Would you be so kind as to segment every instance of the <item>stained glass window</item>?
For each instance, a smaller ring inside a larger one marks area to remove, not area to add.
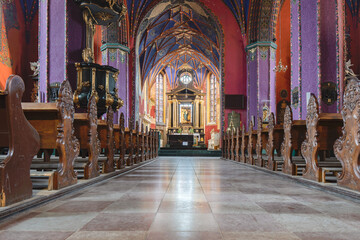
[[[163,116],[164,96],[163,98],[164,93],[163,84],[164,86],[163,80],[163,76],[162,74],[158,74],[156,78],[156,122],[159,123],[163,123]]]

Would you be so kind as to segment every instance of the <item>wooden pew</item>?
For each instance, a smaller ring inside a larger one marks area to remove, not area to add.
[[[138,164],[140,162],[139,155],[139,124],[137,120],[135,123],[135,128],[131,131],[133,131],[132,137],[133,145],[133,158],[134,164]]]
[[[279,156],[280,152],[279,150],[282,142],[283,140],[284,132],[282,126],[275,126],[275,118],[273,113],[271,113],[269,117],[268,131],[268,135],[266,147],[267,159],[267,167],[269,170],[276,171],[280,169],[280,167],[283,163],[283,158]],[[278,156],[275,156],[274,152],[276,148],[277,147],[278,151],[277,149]]]
[[[119,125],[115,125],[114,130],[115,146],[116,148],[119,152],[119,156],[116,161],[116,165],[117,169],[121,169],[125,168],[126,163],[125,160],[126,151],[125,134],[125,127],[124,114],[120,112]]]
[[[245,128],[243,125],[242,129],[241,138],[241,149],[240,158],[240,162],[245,163],[246,163],[246,158],[245,149],[247,144],[247,140],[245,134]]]
[[[294,149],[296,153],[300,151],[302,142],[305,140],[306,132],[306,122],[303,120],[298,120],[292,121],[292,112],[290,106],[287,106],[284,117],[284,141],[282,145],[282,149],[281,151],[284,161],[282,168],[282,171],[287,174],[294,175],[301,175],[302,171],[301,170],[306,166],[305,161],[301,156],[293,157],[292,153]]]
[[[23,110],[28,120],[40,135],[40,148],[51,150],[56,149],[59,155],[57,170],[45,173],[43,173],[49,177],[48,186],[48,190],[56,189],[60,189],[77,183],[77,175],[74,169],[74,162],[79,153],[80,145],[78,139],[75,137],[73,123],[74,125],[74,112],[73,95],[69,81],[64,81],[60,86],[57,103],[22,103]]]
[[[149,135],[148,128],[146,125],[145,130],[145,136],[144,151],[145,160],[149,160],[150,159],[149,152],[150,148],[149,150]]]
[[[160,132],[158,131],[156,131],[155,144],[156,149],[155,150],[155,157],[158,157],[159,150],[160,138]]]
[[[127,156],[126,160],[126,164],[127,166],[131,166],[134,164],[133,159],[133,131],[131,130],[132,124],[131,118],[129,118],[129,128],[125,128],[125,136],[126,152]]]
[[[30,177],[30,166],[33,158],[40,149],[40,137],[38,133],[26,119],[21,105],[21,101],[25,88],[23,80],[18,76],[11,76],[7,79],[5,91],[0,91],[0,115],[2,116],[0,119],[0,147],[4,147],[8,148],[7,155],[0,162],[0,183],[1,191],[0,206],[3,207],[32,197],[32,183]]]
[[[92,94],[89,100],[88,106],[87,113],[75,113],[74,118],[75,135],[79,139],[80,145],[80,149],[86,149],[88,156],[86,164],[84,166],[84,179],[90,179],[96,177],[100,175],[98,161],[100,153],[100,141],[98,137],[97,124],[97,105],[96,100],[97,96],[96,94]]]
[[[303,173],[303,177],[312,180],[320,182],[320,181],[325,182],[325,172],[330,173],[334,176],[342,170],[340,162],[334,158],[332,161],[329,159],[318,159],[319,151],[326,151],[332,149],[336,139],[340,136],[342,124],[342,119],[340,114],[332,113],[319,113],[319,109],[318,102],[315,95],[311,94],[307,108],[307,113],[306,122],[307,130],[306,138],[301,147],[301,152],[306,162],[306,167]],[[320,155],[324,157],[324,154]]]
[[[230,161],[231,157],[231,149],[232,141],[231,132],[228,132],[227,136],[228,140],[227,149],[227,159],[229,159]]]
[[[343,99],[343,107],[341,112],[343,120],[342,136],[338,139],[336,141],[334,145],[334,150],[336,158],[341,162],[342,168],[342,172],[338,175],[337,184],[340,186],[349,188],[355,190],[360,191],[360,168],[359,163],[360,143],[360,138],[359,134],[360,128],[359,118],[360,108],[360,84],[358,79],[352,77],[348,82],[345,88]]]
[[[238,127],[236,130],[236,137],[235,152],[235,161],[239,162],[240,160],[239,149],[240,151],[240,144],[241,140],[240,135],[240,131]]]
[[[246,163],[253,165],[255,164],[253,154],[254,148],[255,150],[256,142],[257,141],[256,138],[257,138],[256,131],[253,131],[253,129],[254,123],[251,121],[250,120],[248,132],[247,153]]]
[[[143,124],[142,123],[141,130],[141,136],[140,153],[140,158],[141,156],[140,162],[144,162],[146,159],[146,157],[145,142],[146,136],[145,129]]]
[[[233,129],[232,129],[230,134],[232,135],[230,135],[231,139],[230,154],[230,155],[229,159],[231,160],[235,160],[235,146],[236,142],[235,141],[235,137]]]
[[[225,155],[225,141],[226,137],[225,133],[223,133],[222,140],[222,144],[221,148],[222,154],[222,158],[225,159],[226,158]]]
[[[256,145],[256,156],[254,157],[255,159],[255,165],[262,167],[264,167],[264,160],[262,154],[263,146],[266,146],[267,140],[267,131],[263,131],[262,126],[262,120],[259,116],[257,119],[258,123],[257,132],[256,130],[257,134],[256,140],[257,138]]]
[[[112,107],[108,107],[107,110],[107,117],[106,121],[102,120],[98,120],[98,135],[100,140],[100,144],[102,149],[105,149],[106,159],[102,164],[102,173],[109,173],[115,171],[115,163],[114,159],[115,153],[115,148],[114,127],[113,119],[114,117],[114,113]]]

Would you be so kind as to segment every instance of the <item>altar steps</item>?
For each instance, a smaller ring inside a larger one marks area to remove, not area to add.
[[[159,156],[195,156],[214,157],[221,157],[222,153],[221,154],[221,150],[215,150],[209,151],[206,149],[175,149],[165,148],[161,148],[159,152]]]

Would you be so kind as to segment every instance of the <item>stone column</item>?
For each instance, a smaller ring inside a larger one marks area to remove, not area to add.
[[[248,78],[248,85],[247,90],[248,102],[247,100],[248,108],[248,114],[247,119],[251,119],[253,117],[257,120],[257,116],[262,116],[262,104],[270,100],[270,109],[272,112],[276,112],[276,103],[275,80],[275,74],[273,70],[276,60],[275,56],[276,44],[269,42],[259,42],[247,46],[247,56]],[[256,120],[254,126],[257,126]]]

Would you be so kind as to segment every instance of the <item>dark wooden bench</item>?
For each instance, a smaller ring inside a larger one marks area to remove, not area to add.
[[[0,115],[2,116],[0,119],[0,148],[7,148],[7,155],[1,157],[0,164],[0,185],[1,189],[0,206],[5,206],[30,198],[32,195],[32,183],[30,177],[30,167],[33,157],[36,155],[40,148],[40,136],[28,121],[25,116],[21,105],[21,101],[25,88],[23,80],[18,76],[11,76],[7,79],[5,91],[0,91]]]
[[[343,120],[342,136],[338,139],[336,141],[334,145],[334,150],[336,158],[341,162],[342,168],[341,174],[338,174],[337,184],[340,186],[349,188],[355,190],[360,191],[360,168],[359,163],[360,143],[360,138],[359,134],[360,128],[359,120],[360,116],[360,81],[356,78],[351,78],[346,85],[343,100],[343,107],[341,112]]]
[[[133,131],[128,128],[125,128],[125,136],[126,154],[126,165],[128,166],[132,166],[134,164],[133,159]],[[130,122],[129,125],[130,126],[131,126]]]
[[[115,147],[117,150],[119,154],[116,160],[116,165],[117,169],[121,169],[125,168],[126,163],[125,159],[126,153],[125,132],[125,125],[124,114],[122,113],[120,113],[119,124],[115,124],[114,129]]]
[[[294,175],[301,175],[303,170],[306,165],[305,160],[299,154],[301,147],[302,142],[305,140],[306,134],[306,124],[305,120],[294,120],[293,122],[292,116],[292,112],[290,106],[287,106],[284,117],[284,140],[282,146],[281,153],[283,157],[284,161],[282,167],[282,171],[287,174]],[[292,156],[294,150],[295,152],[295,156]]]
[[[96,177],[100,175],[100,169],[98,163],[100,152],[100,141],[98,137],[97,124],[97,111],[96,96],[94,93],[89,100],[88,106],[87,113],[75,113],[74,117],[74,121],[75,135],[79,139],[80,145],[80,149],[84,150],[88,153],[87,160],[84,166],[84,179],[90,179]]]
[[[263,129],[262,126],[262,120],[259,116],[258,118],[258,122],[257,135],[256,140],[257,138],[256,145],[256,155],[254,156],[255,160],[255,165],[262,167],[266,166],[265,165],[266,154],[263,154],[263,149],[265,149],[267,144],[268,138],[268,133],[267,129]]]
[[[248,132],[247,151],[246,163],[253,165],[255,164],[254,157],[254,149],[256,148],[257,136],[257,132],[253,130],[254,124],[252,121],[250,121],[249,126]]]
[[[242,126],[241,131],[241,145],[240,150],[241,148],[240,153],[240,162],[245,163],[246,163],[246,149],[248,138],[246,136],[245,132],[245,128],[246,127]]]
[[[279,125],[275,126],[275,118],[273,113],[271,113],[269,117],[269,122],[267,128],[267,141],[266,148],[267,158],[265,159],[266,165],[269,170],[276,171],[281,170],[281,167],[283,163],[283,159],[281,156],[281,151],[280,151],[283,140],[284,132],[283,127]],[[275,156],[275,149],[277,154]]]
[[[230,154],[230,158],[228,159],[232,160],[235,160],[235,151],[236,139],[236,135],[234,135],[234,133],[233,128],[230,133],[231,135],[230,134],[231,139]]]
[[[101,148],[106,150],[105,151],[106,158],[102,163],[102,173],[107,173],[114,172],[115,170],[115,163],[114,159],[115,155],[115,148],[114,127],[114,123],[113,119],[114,117],[114,113],[112,107],[107,107],[106,121],[102,120],[98,120],[98,124],[97,126],[98,130],[98,134]]]
[[[306,162],[306,167],[303,173],[303,177],[312,180],[326,182],[326,176],[330,175],[334,176],[342,170],[340,162],[334,158],[326,158],[326,152],[331,151],[337,138],[339,138],[341,133],[341,128],[343,124],[342,119],[340,114],[332,113],[319,113],[319,109],[318,102],[315,95],[311,94],[307,108],[306,126],[307,126],[306,138],[301,147],[301,152]]]
[[[236,140],[235,149],[235,158],[234,160],[238,162],[240,161],[240,153],[239,155],[241,140],[240,132],[239,128],[236,129],[236,133],[235,142]]]
[[[40,148],[43,149],[52,151],[56,149],[59,157],[56,161],[57,168],[54,170],[49,166],[50,171],[40,172],[44,168],[33,163],[32,168],[39,170],[37,173],[31,174],[35,177],[43,176],[48,178],[48,190],[60,189],[77,183],[77,174],[74,170],[74,164],[75,160],[79,154],[80,145],[78,139],[75,137],[73,124],[74,120],[74,111],[73,96],[71,87],[68,81],[64,81],[60,86],[57,103],[22,103],[24,113],[27,119],[40,135]],[[47,162],[43,162],[42,165],[47,164]]]

